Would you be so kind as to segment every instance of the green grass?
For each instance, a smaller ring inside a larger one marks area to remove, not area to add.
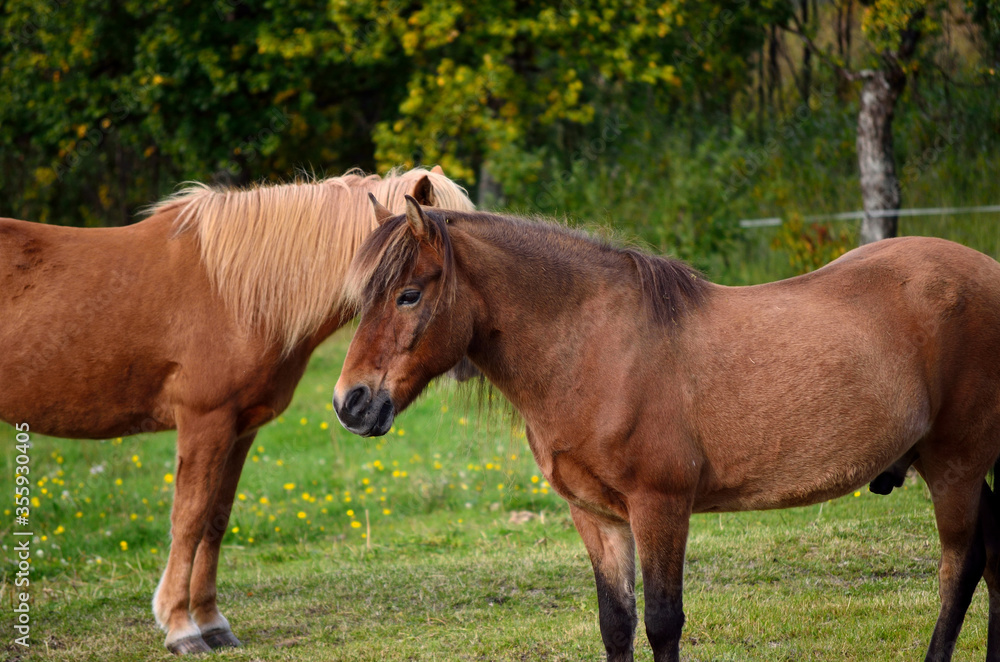
[[[442,381],[399,418],[390,437],[365,441],[344,432],[327,406],[350,334],[340,333],[317,353],[289,411],[261,432],[245,471],[220,570],[220,603],[246,648],[215,655],[231,660],[602,660],[595,591],[589,562],[563,504],[540,478],[520,432],[496,417],[485,426],[464,395]],[[865,492],[814,507],[783,511],[694,517],[686,573],[686,627],[681,651],[686,660],[822,660],[915,659],[922,655],[936,616],[938,546],[927,489],[914,480],[887,498]],[[13,599],[13,514],[5,511],[0,531],[5,559],[2,596],[5,656],[13,660],[169,660],[148,605],[166,558],[172,485],[163,479],[174,471],[172,433],[97,442],[38,438],[32,451],[33,531],[33,645],[28,653],[10,643]],[[987,606],[981,589],[969,614],[956,660],[983,659]],[[13,429],[0,428],[2,484],[13,485]],[[639,660],[652,659],[641,625],[636,639]],[[545,514],[520,525],[510,522],[512,510]]]

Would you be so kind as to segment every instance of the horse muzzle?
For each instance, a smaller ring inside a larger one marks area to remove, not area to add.
[[[345,429],[360,436],[367,437],[383,436],[389,431],[394,420],[395,408],[390,396],[384,389],[373,394],[367,385],[360,385],[352,388],[341,398],[338,393],[334,394],[333,405],[339,421]]]

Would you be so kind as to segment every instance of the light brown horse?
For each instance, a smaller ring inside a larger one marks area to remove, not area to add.
[[[176,477],[169,560],[152,602],[156,620],[166,631],[166,647],[177,654],[240,644],[216,604],[216,579],[219,551],[244,461],[258,428],[281,413],[288,405],[314,348],[355,314],[344,297],[343,279],[356,249],[375,226],[368,194],[402,211],[404,194],[411,193],[427,202],[473,209],[463,191],[436,168],[380,177],[350,173],[344,177],[242,190],[214,190],[198,184],[155,205],[149,218],[126,228],[76,230],[0,218],[0,420],[30,426],[30,431],[64,437],[103,438],[177,428],[178,432]]]
[[[1000,455],[1000,264],[979,252],[940,239],[900,238],[863,246],[810,275],[753,287],[714,286],[681,262],[611,247],[559,226],[495,215],[423,209],[411,198],[404,217],[377,210],[382,223],[360,249],[346,281],[349,294],[361,304],[361,319],[333,397],[338,416],[348,431],[380,436],[434,376],[466,354],[523,416],[532,453],[545,477],[567,501],[595,568],[602,636],[609,660],[632,660],[636,618],[634,591],[636,549],[644,578],[646,633],[657,661],[678,660],[682,623],[682,573],[691,513],[783,508],[817,503],[856,490],[902,458],[913,457],[931,492],[942,548],[939,576],[941,609],[926,659],[949,660],[968,606],[983,573],[990,592],[988,660],[1000,660],[1000,592],[996,497],[983,480]]]

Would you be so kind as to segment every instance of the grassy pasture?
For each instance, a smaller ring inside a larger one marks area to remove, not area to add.
[[[320,349],[283,419],[263,429],[245,471],[220,570],[221,602],[246,648],[215,655],[232,660],[600,660],[602,654],[591,568],[564,506],[539,477],[520,433],[495,420],[485,427],[466,397],[444,382],[431,389],[384,440],[362,440],[344,432],[326,406],[350,335],[344,332]],[[814,660],[913,659],[921,656],[936,615],[937,542],[927,490],[915,479],[888,498],[864,492],[818,506],[787,511],[695,516],[688,551],[684,656],[690,660]],[[33,645],[28,654],[11,644],[10,626],[5,627],[4,650],[8,659],[103,660],[169,659],[148,608],[167,551],[173,448],[171,433],[97,442],[38,438],[32,452],[34,550],[33,575]],[[985,645],[986,605],[981,590],[971,610],[956,659],[980,659]],[[3,622],[11,623],[13,573],[10,514],[4,514]],[[13,430],[2,429],[4,485],[13,474]],[[640,624],[637,659],[651,659]],[[522,524],[510,520],[516,510],[536,515]]]
[[[351,335],[348,328],[326,343],[314,358],[289,411],[260,432],[244,472],[220,567],[220,603],[246,647],[215,655],[231,660],[603,660],[591,568],[564,505],[539,475],[520,429],[501,416],[482,414],[472,398],[445,381],[436,384],[398,420],[390,436],[376,440],[359,439],[341,429],[328,403]],[[927,489],[915,478],[887,498],[862,491],[819,506],[783,511],[694,516],[686,566],[684,660],[913,660],[923,656],[937,612],[937,539]],[[4,660],[170,660],[148,606],[166,558],[174,471],[174,434],[166,433],[100,441],[36,438],[32,452],[32,648],[12,645],[15,565],[12,504],[5,506],[0,529],[4,571],[0,579]],[[905,233],[951,235],[998,257],[1000,237],[993,220],[939,228],[936,218],[903,226]],[[973,600],[955,660],[984,658],[987,604],[982,588]],[[0,481],[8,495],[14,489],[14,430],[0,423]],[[640,622],[636,659],[652,659]]]

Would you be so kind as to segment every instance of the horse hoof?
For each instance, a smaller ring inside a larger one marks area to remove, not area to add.
[[[235,637],[231,630],[225,629],[216,629],[201,633],[204,641],[211,649],[215,649],[229,647],[235,648],[241,646],[241,642]]]
[[[200,635],[195,635],[180,639],[172,643],[168,643],[166,646],[168,650],[176,655],[185,655],[211,652],[212,650]]]

